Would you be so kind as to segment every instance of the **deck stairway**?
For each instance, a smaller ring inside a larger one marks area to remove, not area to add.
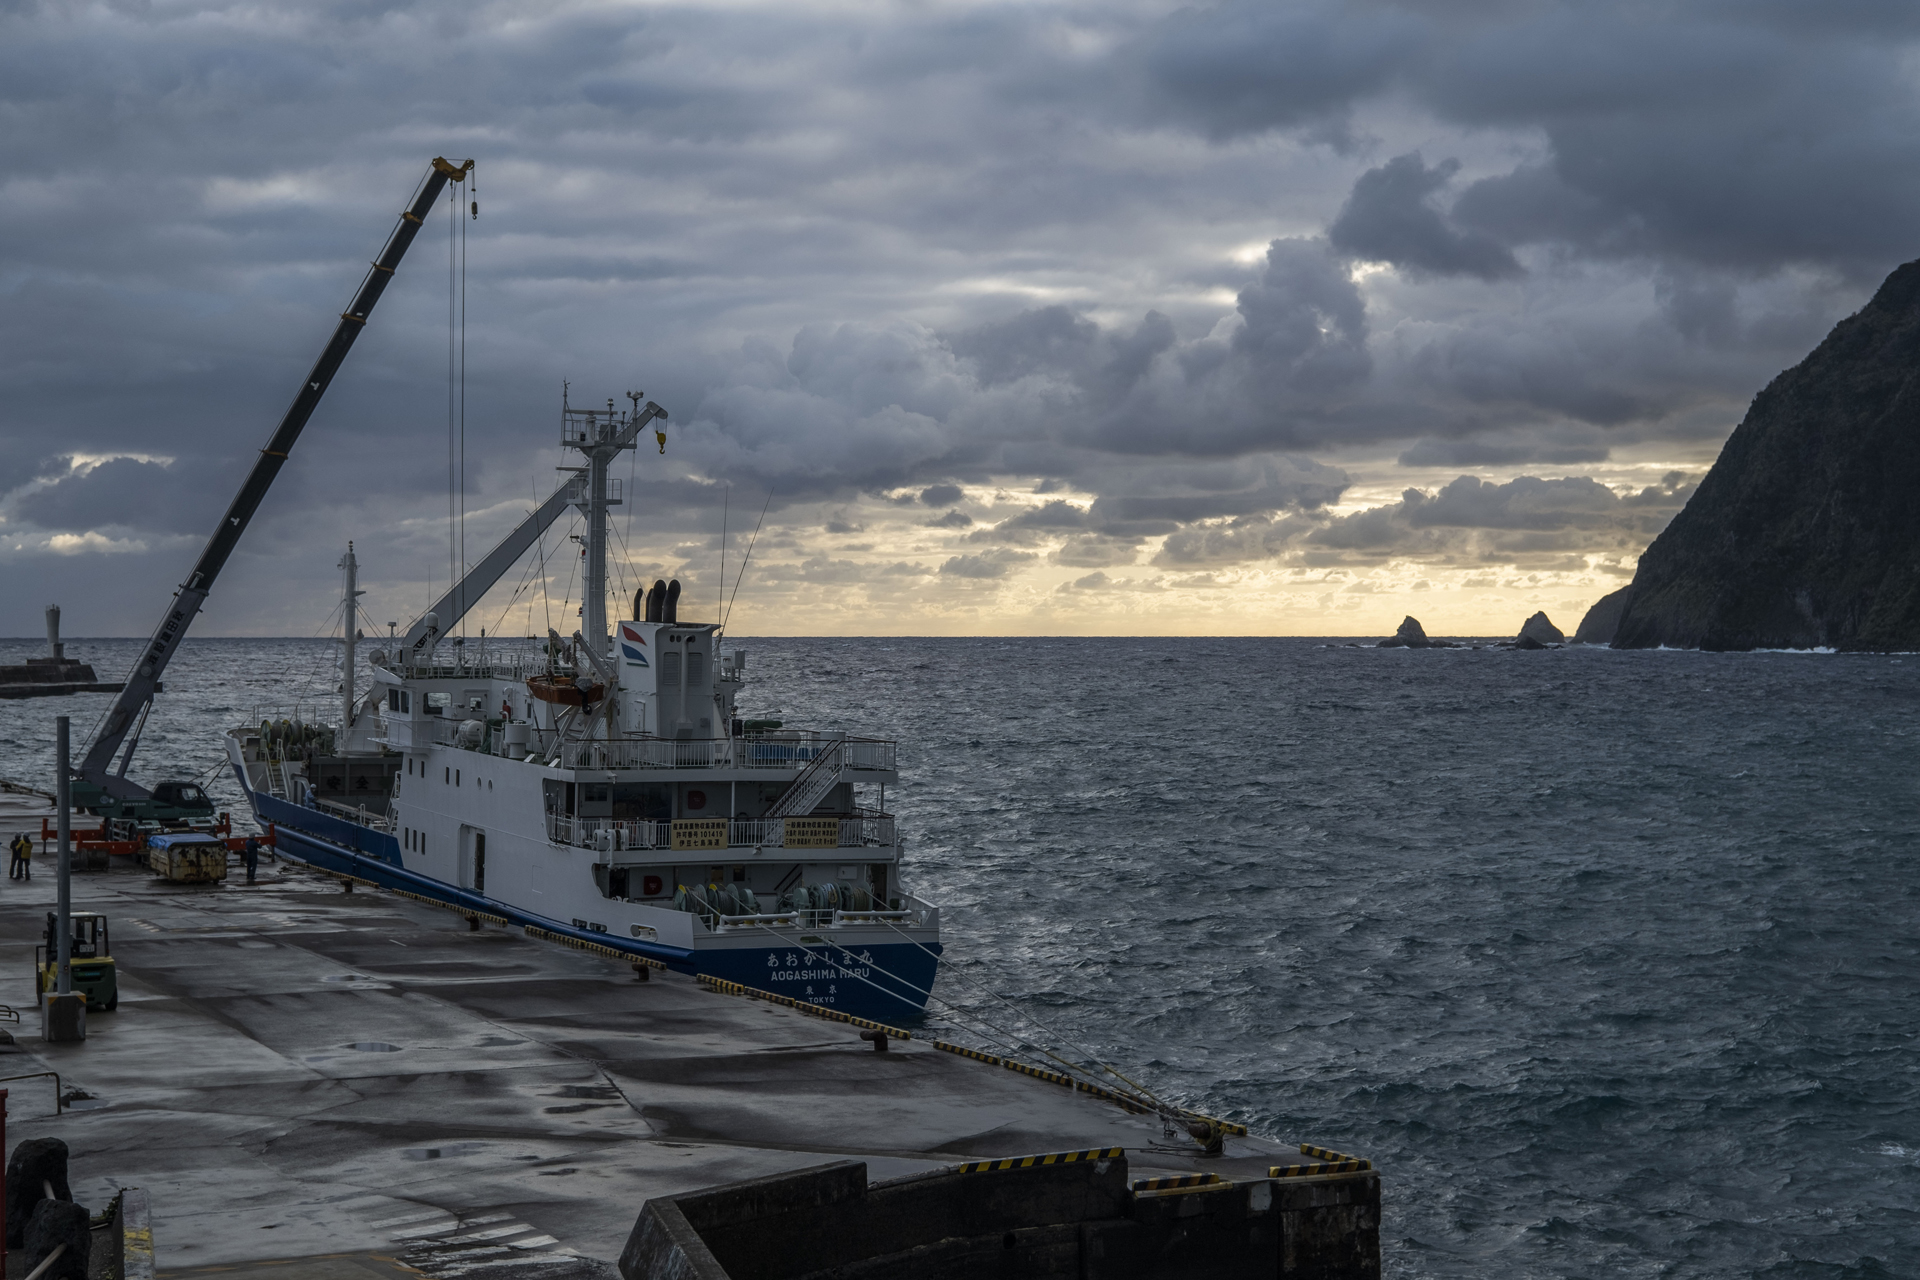
[[[842,781],[847,770],[846,742],[837,740],[829,743],[804,768],[789,787],[767,811],[765,818],[779,818],[809,814]]]

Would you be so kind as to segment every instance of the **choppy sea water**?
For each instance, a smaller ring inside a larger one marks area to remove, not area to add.
[[[1264,1134],[1367,1154],[1384,1170],[1387,1272],[1394,1277],[1868,1277],[1920,1275],[1920,1072],[1915,867],[1920,656],[1375,650],[1303,640],[741,640],[750,652],[746,713],[900,739],[903,784],[887,796],[908,834],[909,883],[944,906],[950,971],[937,990],[967,1015],[1033,1019],[1196,1107],[1242,1119]],[[187,774],[216,761],[215,731],[261,706],[327,700],[338,676],[322,642],[188,640],[135,767]],[[78,746],[108,698],[0,703],[0,777],[45,777],[55,713],[73,714]],[[117,679],[133,642],[75,643]],[[17,661],[32,645],[0,641],[0,662]]]

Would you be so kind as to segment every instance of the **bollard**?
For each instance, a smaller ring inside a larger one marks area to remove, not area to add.
[[[871,1042],[876,1052],[888,1052],[888,1034],[882,1030],[875,1029],[859,1031],[859,1038]]]

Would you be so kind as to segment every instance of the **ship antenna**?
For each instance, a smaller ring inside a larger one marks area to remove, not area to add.
[[[775,491],[770,488],[767,500],[743,558],[742,564],[732,593],[728,599],[726,612],[721,621],[721,628],[724,632],[729,621],[735,599],[747,568],[762,525]]]

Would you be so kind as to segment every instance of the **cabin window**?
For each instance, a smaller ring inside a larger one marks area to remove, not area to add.
[[[451,766],[443,767],[443,784],[451,784]]]
[[[431,692],[426,695],[425,712],[430,715],[439,715],[451,705],[451,694],[444,692]]]

